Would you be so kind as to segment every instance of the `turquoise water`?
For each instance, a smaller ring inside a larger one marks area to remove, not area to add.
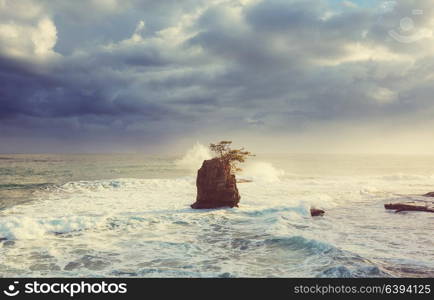
[[[434,157],[424,156],[296,155],[259,155],[246,165],[243,173],[238,177],[252,179],[252,183],[238,184],[242,197],[240,208],[198,211],[188,208],[195,198],[195,170],[201,165],[203,150],[190,152],[186,157],[152,157],[139,154],[88,155],[0,155],[0,240],[0,276],[121,276],[166,277],[428,277],[434,276],[434,241],[432,234],[434,215],[426,213],[393,213],[384,210],[383,205],[391,201],[423,198],[417,195],[434,190]],[[326,209],[326,215],[321,218],[311,218],[308,211],[311,206]]]

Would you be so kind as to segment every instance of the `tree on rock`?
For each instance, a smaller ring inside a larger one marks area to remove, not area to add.
[[[242,169],[238,167],[238,163],[242,163],[247,159],[245,158],[255,156],[251,152],[247,151],[243,148],[237,149],[231,149],[230,146],[232,143],[232,141],[222,141],[217,144],[211,143],[209,146],[210,150],[216,154],[218,159],[220,159],[225,165],[229,166],[231,174],[235,174],[237,172],[242,171]]]
[[[197,193],[196,202],[190,206],[195,209],[205,209],[223,207],[238,207],[240,197],[236,183],[235,173],[241,170],[236,164],[244,162],[246,158],[253,155],[249,152],[244,150],[244,148],[238,149],[230,149],[231,141],[222,141],[217,144],[210,144],[210,148],[217,156],[209,160],[205,160],[202,165],[197,174],[196,184],[197,188]]]

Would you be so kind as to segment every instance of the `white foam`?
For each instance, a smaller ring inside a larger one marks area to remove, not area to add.
[[[261,161],[248,161],[245,166],[242,166],[243,170],[241,174],[243,176],[250,179],[255,180],[270,182],[275,182],[280,180],[285,174],[283,170],[276,168],[270,163]]]
[[[98,227],[105,226],[109,219],[114,216],[133,214],[150,213],[154,210],[179,209],[187,207],[189,199],[193,199],[195,188],[191,179],[151,179],[147,180],[125,179],[103,181],[88,181],[72,182],[50,190],[48,194],[43,192],[39,193],[39,200],[29,205],[15,206],[2,212],[0,224],[0,237],[7,237],[13,239],[35,239],[40,238],[46,234],[68,232]]]
[[[221,271],[239,272],[240,275],[264,274],[262,269],[252,270],[256,264],[249,261],[243,265],[243,251],[234,250],[233,244],[240,240],[254,243],[256,238],[260,242],[268,236],[290,237],[295,234],[302,234],[309,239],[329,241],[344,248],[350,248],[357,244],[372,243],[370,230],[365,233],[367,239],[345,241],[353,236],[353,230],[364,220],[371,217],[372,211],[376,213],[368,222],[383,226],[384,211],[377,204],[359,205],[355,211],[351,202],[384,199],[385,191],[410,191],[427,190],[431,181],[426,176],[419,187],[409,177],[407,182],[391,180],[377,176],[371,177],[306,177],[286,178],[282,172],[266,162],[252,163],[246,166],[244,176],[249,176],[255,181],[238,185],[242,199],[239,208],[231,209],[196,211],[189,208],[196,198],[195,176],[175,179],[125,179],[71,182],[55,188],[41,191],[36,195],[37,201],[0,211],[0,236],[16,241],[16,247],[0,248],[0,254],[4,256],[4,270],[20,270],[21,274],[29,276],[45,275],[31,270],[40,264],[34,253],[48,253],[60,268],[87,255],[109,262],[109,267],[99,271],[82,268],[76,273],[62,271],[50,275],[111,276],[113,271],[128,268],[143,271],[145,276],[149,275],[139,264],[149,264],[158,269],[156,258],[166,262],[166,270],[176,270],[176,266],[170,265],[171,260],[179,264],[186,261],[200,269],[201,275],[207,274],[203,262],[209,260],[217,260]],[[308,210],[312,206],[327,209],[326,218],[311,219]],[[218,257],[228,257],[228,253],[236,253],[237,260],[227,265]],[[273,269],[284,265],[284,254],[272,258],[281,261],[273,262]],[[385,247],[381,241],[388,238],[377,232],[379,236],[376,247]],[[345,211],[337,219],[333,209]],[[359,209],[367,212],[361,217],[356,215]],[[386,224],[395,224],[392,215]],[[411,251],[408,245],[399,251]],[[414,221],[408,220],[408,226],[413,226]],[[13,273],[4,273],[0,271],[0,275],[10,275]],[[432,243],[427,236],[426,244]]]
[[[189,205],[194,202],[196,194],[195,178],[193,176],[179,179],[123,179],[100,181],[87,181],[71,182],[56,188],[52,188],[48,191],[42,191],[38,194],[39,200],[28,205],[15,206],[0,213],[0,237],[7,237],[11,239],[38,239],[46,235],[93,229],[99,230],[103,228],[114,219],[128,221],[130,218],[165,214],[178,211],[189,210]],[[265,177],[254,177],[255,181],[251,183],[238,184],[242,197],[240,210],[265,210],[271,207],[281,207],[288,208],[302,215],[306,215],[309,207],[313,204],[322,207],[331,207],[336,204],[326,190],[322,193],[305,193],[309,187],[294,181],[281,180],[277,177],[278,171],[266,164],[269,169],[263,168],[272,174]],[[261,170],[261,163],[253,167]]]
[[[188,170],[192,172],[196,172],[200,167],[203,161],[211,158],[212,156],[210,151],[209,148],[197,142],[191,149],[189,149],[183,157],[175,162],[178,168],[184,169]]]

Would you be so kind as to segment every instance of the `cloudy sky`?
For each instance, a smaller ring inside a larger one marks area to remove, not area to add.
[[[231,139],[259,152],[373,152],[434,153],[434,147],[434,14],[431,0],[380,1],[376,0],[159,0],[0,0],[0,152],[104,152],[137,151],[149,153],[179,151],[197,141],[207,143],[220,139]]]

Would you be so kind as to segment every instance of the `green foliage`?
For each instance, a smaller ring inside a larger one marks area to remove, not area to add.
[[[251,152],[247,151],[243,148],[237,149],[231,149],[230,145],[232,144],[232,141],[222,141],[217,144],[211,143],[209,146],[210,150],[216,154],[216,157],[223,161],[225,165],[229,165],[231,173],[235,173],[243,170],[238,167],[238,163],[243,163],[247,159],[245,158],[255,156]]]

